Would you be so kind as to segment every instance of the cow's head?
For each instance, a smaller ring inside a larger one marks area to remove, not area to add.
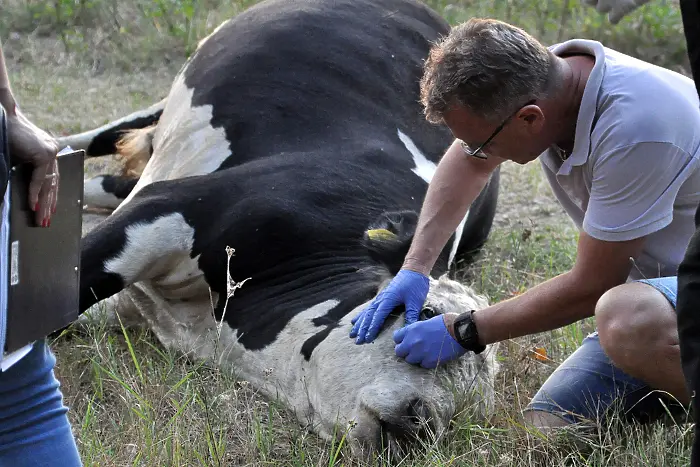
[[[354,450],[366,452],[392,445],[394,448],[417,437],[429,443],[442,434],[457,411],[464,408],[474,414],[483,415],[490,412],[494,399],[493,386],[498,365],[495,358],[496,348],[491,346],[479,356],[469,353],[459,360],[428,370],[409,364],[394,354],[393,331],[404,325],[404,314],[396,312],[389,317],[378,337],[370,344],[358,345],[348,336],[351,328],[351,319],[366,306],[368,301],[347,314],[315,348],[308,362],[308,381],[313,383],[311,402],[324,431],[331,431],[333,421],[349,428],[348,437]],[[409,211],[385,214],[377,225],[372,225],[365,234],[364,240],[373,257],[381,262],[378,267],[385,268],[382,289],[397,270],[404,255],[416,224],[417,216]],[[430,290],[422,311],[421,319],[427,319],[441,313],[458,313],[487,306],[487,301],[459,282],[443,277],[430,279]]]

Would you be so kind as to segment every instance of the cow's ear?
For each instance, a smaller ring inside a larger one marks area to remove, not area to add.
[[[418,215],[415,211],[391,211],[382,213],[365,231],[363,237],[363,243],[371,259],[387,268],[390,274],[394,275],[398,273],[411,244],[417,223]]]

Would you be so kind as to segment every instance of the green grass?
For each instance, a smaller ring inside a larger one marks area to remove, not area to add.
[[[248,383],[209,365],[192,361],[162,348],[148,330],[108,332],[96,323],[87,333],[57,340],[51,344],[58,357],[57,370],[85,466],[209,466],[230,465],[263,466],[358,466],[350,457],[341,432],[328,444],[302,428],[278,402],[261,397]],[[0,34],[9,63],[11,78],[22,107],[38,125],[57,134],[87,130],[163,98],[178,67],[200,39],[224,19],[243,10],[255,1],[125,0],[5,0],[0,21]],[[504,368],[497,380],[497,414],[485,424],[475,425],[467,413],[459,414],[449,435],[437,443],[426,440],[400,464],[406,466],[509,466],[513,465],[662,466],[688,465],[691,439],[690,424],[658,423],[646,427],[612,424],[595,435],[575,435],[545,442],[522,427],[521,411],[543,382],[595,326],[590,319],[561,329],[504,342],[500,356]],[[575,258],[577,233],[553,198],[536,164],[520,167],[511,163],[504,167],[501,198],[492,237],[476,263],[460,277],[493,302],[510,297],[571,268]],[[659,0],[651,2],[615,26],[577,0],[431,1],[427,2],[453,23],[475,16],[497,17],[520,25],[548,44],[574,37],[586,37],[663,66],[685,72],[688,68],[679,14],[674,2]],[[87,163],[87,174],[117,170],[109,157]],[[544,362],[533,358],[532,348],[543,347],[548,355]],[[86,216],[88,230],[95,220]]]
[[[96,324],[86,334],[58,340],[53,346],[58,355],[61,379],[86,465],[178,465],[239,465],[276,466],[361,465],[350,457],[341,431],[333,442],[325,442],[301,428],[279,403],[260,396],[249,384],[206,364],[191,361],[159,346],[148,330],[124,330],[120,333],[108,333]],[[507,341],[500,356],[504,368],[497,380],[497,414],[485,424],[474,424],[466,413],[458,416],[448,437],[436,443],[426,440],[423,446],[418,446],[401,463],[406,466],[440,466],[555,465],[678,466],[687,464],[691,440],[689,424],[659,423],[647,426],[609,424],[597,435],[576,434],[546,443],[522,426],[521,410],[554,368],[575,348],[594,325],[588,320],[555,331]],[[513,225],[496,229],[483,254],[470,271],[469,283],[498,301],[570,268],[574,258],[576,235],[551,227],[530,226],[528,239],[524,229]],[[533,347],[545,347],[549,361],[538,361],[531,356]],[[372,465],[391,465],[381,459]]]

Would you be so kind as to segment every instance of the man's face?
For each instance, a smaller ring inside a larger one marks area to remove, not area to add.
[[[451,131],[455,138],[461,140],[467,154],[474,153],[474,157],[487,158],[491,156],[513,161],[519,164],[525,164],[535,159],[551,145],[546,136],[544,125],[545,119],[544,115],[539,107],[531,101],[500,122],[489,122],[475,115],[461,105],[455,105],[445,112],[444,121]]]

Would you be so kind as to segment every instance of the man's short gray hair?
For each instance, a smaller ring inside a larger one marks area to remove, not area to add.
[[[544,97],[548,93],[555,66],[553,54],[536,39],[521,29],[501,21],[490,19],[472,19],[453,28],[450,33],[433,47],[425,64],[423,77],[421,81],[421,98],[427,120],[436,123],[442,122],[444,113],[452,104],[460,104],[476,115],[490,121],[502,119],[530,100]]]

